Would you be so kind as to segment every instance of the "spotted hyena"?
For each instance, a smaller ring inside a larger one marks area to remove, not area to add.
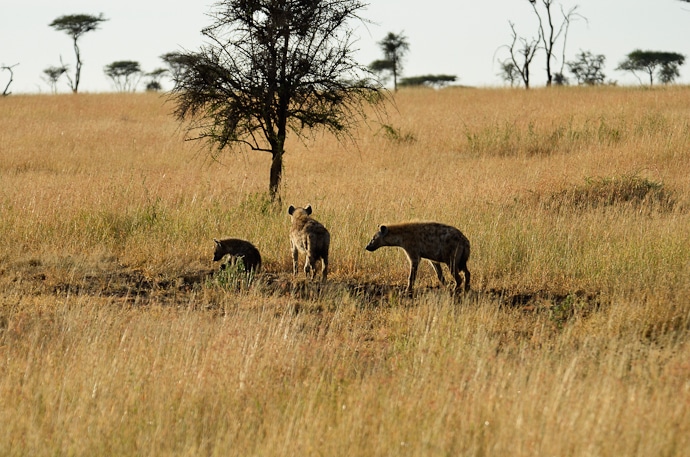
[[[464,272],[464,287],[466,291],[470,289],[470,273],[467,267],[467,263],[470,253],[470,242],[457,228],[439,223],[431,222],[411,222],[388,225],[382,225],[365,248],[369,251],[374,251],[383,246],[397,246],[402,248],[407,255],[410,263],[410,270],[407,288],[407,292],[411,296],[419,263],[422,258],[429,260],[433,267],[441,284],[446,285],[440,263],[447,264],[455,280],[455,290],[459,289],[461,282],[459,271]]]
[[[234,265],[238,259],[242,260],[246,272],[254,271],[257,272],[261,265],[261,257],[258,249],[251,243],[244,240],[232,238],[229,238],[220,240],[214,239],[215,247],[213,261],[219,261],[228,254],[230,258],[229,264]]]
[[[298,274],[298,257],[299,253],[303,253],[306,257],[304,268],[305,273],[307,277],[313,279],[316,273],[316,263],[320,258],[322,262],[322,280],[326,281],[328,270],[328,262],[330,239],[330,235],[328,231],[321,223],[310,217],[312,210],[310,204],[304,208],[299,207],[295,207],[291,205],[288,210],[292,223],[290,231],[290,238],[293,263],[293,274]]]

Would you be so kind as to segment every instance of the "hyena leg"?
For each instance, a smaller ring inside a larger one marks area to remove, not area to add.
[[[297,275],[298,273],[298,250],[297,248],[293,246],[292,249],[293,270],[293,275]]]
[[[467,267],[466,260],[462,260],[457,262],[454,269],[453,273],[456,283],[455,289],[458,290],[460,287],[461,281],[459,272],[462,271],[464,275],[464,290],[469,292],[470,288],[470,279],[471,275]]]
[[[464,288],[466,292],[470,290],[470,272],[467,267],[466,264],[463,269],[465,280]]]
[[[418,258],[410,258],[410,271],[408,281],[407,289],[406,291],[408,295],[412,296],[413,287],[416,279],[417,271],[419,265],[420,259]]]
[[[439,262],[431,261],[430,262],[431,264],[434,269],[439,280],[442,285],[446,284],[441,265]]]
[[[308,279],[313,279],[315,274],[315,268],[316,260],[311,254],[307,254],[305,263],[304,267],[304,271],[307,278]]]
[[[324,283],[327,279],[328,269],[328,257],[322,257],[321,262],[322,260],[322,281],[324,281]]]

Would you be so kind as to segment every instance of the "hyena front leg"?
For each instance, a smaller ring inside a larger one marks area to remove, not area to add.
[[[419,257],[413,257],[408,255],[410,263],[410,270],[407,287],[406,291],[407,295],[412,296],[413,291],[413,287],[415,282],[420,259]]]
[[[446,283],[443,273],[441,264],[439,262],[431,261],[430,262],[431,264],[434,269],[439,280],[442,285],[445,285]]]

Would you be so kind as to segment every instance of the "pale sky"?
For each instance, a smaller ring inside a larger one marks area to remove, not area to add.
[[[137,60],[145,72],[165,66],[158,56],[171,51],[197,50],[202,42],[201,29],[212,22],[207,15],[214,1],[144,0],[4,0],[0,10],[0,65],[14,65],[14,81],[9,89],[14,93],[46,93],[51,90],[42,77],[44,68],[60,65],[60,58],[73,69],[75,60],[71,40],[67,35],[48,26],[57,17],[68,14],[102,14],[109,19],[99,30],[83,35],[79,42],[83,63],[80,92],[99,92],[114,91],[112,84],[103,73],[103,66],[118,60]],[[370,0],[370,5],[360,13],[373,23],[364,26],[357,23],[357,57],[363,65],[382,57],[377,44],[388,32],[405,33],[411,47],[404,63],[404,76],[428,74],[452,74],[457,76],[459,84],[484,87],[505,85],[498,76],[498,61],[507,58],[506,46],[511,40],[509,21],[513,21],[519,34],[526,37],[536,36],[536,24],[533,11],[527,0]],[[579,13],[586,18],[572,23],[567,41],[566,61],[572,60],[581,49],[607,57],[604,69],[607,79],[626,85],[639,85],[638,80],[630,74],[614,70],[628,53],[636,49],[676,52],[686,55],[689,59],[681,69],[680,83],[690,84],[690,4],[675,0],[561,0],[565,10],[577,4]],[[531,66],[533,88],[543,85],[545,61],[541,52]],[[4,70],[0,75],[0,91],[5,88],[9,74]],[[59,83],[60,92],[69,91],[66,79]],[[552,64],[557,70],[562,65],[559,60]],[[169,89],[172,85],[164,79],[164,88]]]

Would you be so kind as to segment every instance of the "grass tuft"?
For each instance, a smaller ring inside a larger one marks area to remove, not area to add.
[[[643,209],[665,212],[673,211],[676,207],[677,200],[672,191],[665,188],[663,184],[634,174],[614,177],[599,177],[587,178],[583,184],[542,195],[533,194],[532,197],[540,207],[550,210],[561,211],[584,210],[611,207],[629,207],[637,210]]]

